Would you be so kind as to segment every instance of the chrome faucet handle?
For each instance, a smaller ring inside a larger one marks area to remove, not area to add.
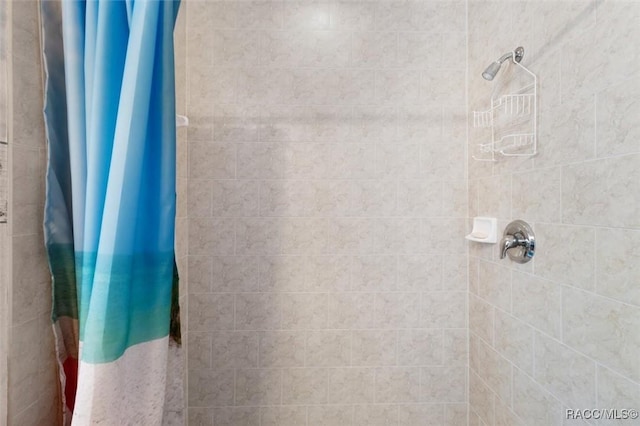
[[[527,223],[521,220],[515,220],[507,225],[500,243],[500,258],[503,259],[508,255],[510,259],[518,263],[525,263],[531,260],[535,253],[535,237],[532,229]]]
[[[507,253],[508,250],[518,245],[518,239],[515,237],[511,235],[506,235],[501,239],[500,244],[500,259],[504,259],[506,257]]]

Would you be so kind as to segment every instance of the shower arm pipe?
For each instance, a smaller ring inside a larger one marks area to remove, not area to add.
[[[501,64],[508,59],[513,59],[513,61],[519,63],[522,59],[524,55],[524,50],[522,47],[518,47],[513,51],[505,53],[504,55],[497,60],[495,61],[500,64]]]

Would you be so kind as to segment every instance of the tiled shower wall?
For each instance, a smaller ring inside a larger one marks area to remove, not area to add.
[[[8,398],[7,418],[0,418],[0,424],[23,426],[56,424],[59,405],[57,371],[51,322],[51,284],[44,247],[42,231],[46,150],[42,109],[42,85],[37,2],[16,2],[7,2],[10,24],[7,29],[10,35],[8,74],[9,189],[9,206],[8,223],[1,226],[6,240],[3,264],[3,274],[8,285],[6,292],[8,309],[2,313],[8,321],[8,392],[1,395]]]
[[[466,2],[322,1],[196,2],[187,2],[188,158],[188,399],[190,424],[335,425],[420,424],[465,425],[467,421],[467,246],[464,239],[467,213],[466,138]]]
[[[497,57],[521,44],[526,50],[523,63],[539,75],[539,155],[533,159],[501,159],[494,164],[469,160],[470,216],[485,215],[499,217],[501,231],[510,219],[523,219],[532,224],[539,244],[533,262],[520,266],[498,257],[496,248],[472,244],[470,248],[470,425],[527,425],[596,424],[596,421],[566,421],[565,409],[639,408],[640,404],[640,268],[640,252],[636,244],[640,237],[640,134],[637,120],[640,113],[640,49],[636,42],[640,37],[640,3],[620,1],[563,1],[497,2],[469,1],[469,89],[471,109],[484,109],[504,70],[491,84],[481,78],[481,71]],[[474,148],[478,131],[470,129],[470,151]],[[598,424],[630,424],[634,421],[602,421]]]
[[[0,223],[0,396],[0,421],[7,419],[8,398],[3,395],[8,395],[8,340],[9,318],[8,312],[9,278],[7,271],[9,254],[8,231],[6,224]],[[7,80],[8,58],[8,49],[9,33],[7,29],[8,16],[9,12],[7,3],[3,1],[0,5],[0,141],[6,141],[7,130],[8,88]],[[6,165],[7,156],[3,156],[3,146],[0,145],[0,202],[7,190]],[[0,216],[5,206],[0,204]]]

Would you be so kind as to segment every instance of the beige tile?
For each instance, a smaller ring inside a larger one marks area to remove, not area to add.
[[[327,327],[328,303],[328,297],[326,293],[285,293],[281,296],[282,316],[281,329],[320,329]]]
[[[494,324],[495,308],[481,299],[473,295],[469,295],[469,326],[470,332],[475,334],[488,342],[493,343],[494,339]]]
[[[313,189],[310,182],[305,180],[268,180],[260,183],[260,211],[262,216],[307,216],[311,214],[314,202],[313,197]]]
[[[403,366],[418,365],[440,365],[443,361],[443,332],[438,329],[409,329],[409,330],[399,330],[398,353],[398,364]],[[446,361],[456,357],[452,354],[448,353],[451,358]],[[450,330],[446,330],[447,336],[449,337],[453,335],[447,333]]]
[[[398,406],[389,404],[377,404],[375,405],[356,405],[354,409],[354,425],[359,426],[377,426],[392,425],[397,423],[398,413]]]
[[[385,366],[396,365],[397,330],[359,330],[353,332],[352,351],[352,365],[357,366]]]
[[[349,105],[374,104],[374,70],[365,68],[342,68],[333,69],[317,68],[313,69],[303,68],[293,69],[292,94],[292,103],[303,103],[321,105]]]
[[[189,407],[188,412],[188,426],[213,426],[213,418],[214,416],[213,409],[196,407]]]
[[[236,295],[235,304],[235,327],[239,330],[268,330],[281,328],[281,312],[282,302],[281,298],[278,294],[268,293],[240,293]]]
[[[453,217],[467,217],[471,216],[468,211],[468,197],[467,190],[468,184],[466,180],[457,180],[453,181],[447,181],[443,182],[444,189],[443,192],[443,215]]]
[[[466,398],[466,374],[467,369],[464,367],[423,367],[421,370],[421,401],[426,402],[449,403],[464,402]]]
[[[320,216],[324,217],[349,215],[350,207],[350,199],[351,189],[350,185],[345,185],[344,181],[338,180],[318,180],[310,182],[309,209],[308,215],[313,216]]]
[[[533,375],[533,338],[534,332],[532,328],[525,323],[510,315],[499,310],[495,310],[495,337],[494,348],[503,356],[519,368],[528,374]]]
[[[441,404],[403,404],[398,407],[399,413],[399,425],[406,426],[416,425],[433,426],[444,425],[444,413],[445,407]]]
[[[240,179],[277,179],[285,177],[285,170],[282,166],[286,153],[286,145],[275,143],[237,143],[237,177]]]
[[[194,218],[189,220],[189,254],[194,255],[230,255],[234,254],[236,237],[234,220],[230,218]]]
[[[189,256],[187,262],[188,262],[189,276],[188,282],[189,288],[189,294],[194,293],[209,293],[211,290],[213,260],[208,256]]]
[[[548,425],[558,425],[562,424],[562,408],[560,402],[547,392],[538,384],[517,369],[514,369],[513,388],[513,410],[524,422],[527,425],[535,426],[543,424]]]
[[[430,217],[443,215],[443,187],[442,182],[438,181],[418,180],[398,180],[398,214],[406,216]]]
[[[5,356],[7,356],[9,376],[7,385],[10,392],[7,406],[9,410],[19,412],[37,401],[39,397],[38,393],[32,391],[36,387],[40,388],[46,386],[48,381],[55,381],[55,377],[47,378],[50,368],[55,368],[51,365],[53,344],[50,332],[50,322],[47,317],[41,315],[19,325],[15,325],[9,329],[11,346]]]
[[[224,331],[211,333],[211,360],[213,368],[219,369],[236,368],[250,368],[258,366],[258,333],[250,331]],[[187,352],[191,352],[192,349],[190,345]]]
[[[366,143],[332,144],[328,146],[329,151],[327,167],[327,172],[328,177],[342,179],[371,179],[376,177],[375,162],[375,145],[369,142]]]
[[[350,277],[351,259],[346,256],[338,256],[331,255],[327,256],[313,256],[309,258],[308,268],[305,283],[309,291],[329,291],[334,292],[345,291],[350,288]]]
[[[609,87],[596,95],[596,133],[597,153],[598,157],[631,153],[640,151],[637,128],[628,120],[637,113],[639,107],[637,103],[638,87],[633,84],[624,83]]]
[[[540,333],[535,334],[535,380],[569,407],[596,407],[596,363],[559,342]]]
[[[304,332],[288,331],[270,331],[259,334],[259,367],[295,367],[304,365],[305,343],[305,336]]]
[[[189,322],[188,327],[190,331],[234,330],[234,295],[226,293],[218,293],[216,294],[200,294],[191,298],[188,308],[188,318]]]
[[[519,218],[535,222],[553,222],[558,223],[561,219],[561,168],[551,168],[549,169],[539,169],[524,173],[516,173],[512,175],[512,186],[511,205],[512,217]]]
[[[402,67],[413,68],[439,68],[442,63],[441,39],[432,32],[398,32],[398,52],[397,65]]]
[[[434,292],[422,293],[422,302],[420,324],[424,327],[439,327],[462,328],[466,326],[466,310],[467,306],[466,299],[466,294],[462,292],[450,292],[444,291],[442,292]]]
[[[468,366],[468,334],[467,329],[443,329],[443,344],[444,358],[443,363],[447,366]]]
[[[260,407],[260,424],[266,426],[295,426],[303,424],[306,424],[307,418],[307,409],[303,406],[282,406],[278,407]]]
[[[257,66],[260,59],[260,39],[265,36],[261,32],[251,31],[223,30],[214,30],[212,36],[213,40],[211,53],[213,62],[216,66],[230,67],[247,66]]]
[[[640,160],[640,155],[626,155],[626,156],[597,160],[578,165],[570,165],[562,168],[562,190],[563,222],[573,224],[636,228],[640,227],[640,222],[638,218],[640,206],[635,202],[640,192],[640,176],[637,165]]]
[[[474,256],[470,256],[468,261],[469,279],[469,292],[477,296],[479,292],[479,266],[480,258]]]
[[[260,187],[258,181],[246,180],[216,180],[211,183],[212,201],[212,215],[221,217],[256,216],[259,214],[259,191]]]
[[[640,250],[635,243],[640,237],[640,232],[629,230],[603,229],[598,228],[596,232],[596,292],[602,295],[628,303],[640,306],[640,289],[637,284],[640,273]]]
[[[374,4],[345,1],[335,2],[332,12],[332,26],[337,29],[360,30],[370,30],[374,29],[375,21],[375,13],[376,9]]]
[[[511,395],[511,376],[512,372],[511,364],[488,344],[482,340],[472,335],[470,339],[469,348],[470,367],[486,385],[490,387],[497,397],[496,401],[500,399],[509,403]]]
[[[290,70],[281,69],[259,68],[252,67],[246,68],[236,69],[237,75],[237,81],[236,100],[243,104],[264,105],[269,105],[282,103],[291,100],[292,96],[293,76]]]
[[[282,400],[283,404],[309,404],[313,403],[318,404],[326,403],[327,399],[328,377],[328,373],[326,369],[309,368],[297,368],[293,369],[284,369],[282,372]]]
[[[443,260],[442,256],[432,255],[408,255],[404,256],[398,256],[398,278],[397,286],[399,290],[408,291],[435,291],[442,290],[443,274]],[[448,274],[447,278],[454,276],[454,274]]]
[[[11,305],[12,309],[11,324],[17,325],[36,318],[50,310],[51,298],[50,278],[41,235],[31,235],[15,236],[11,239],[12,245],[11,260],[14,273]]]
[[[222,407],[214,409],[214,425],[231,425],[252,426],[256,426],[260,425],[260,416],[259,407]]]
[[[463,219],[441,218],[435,219],[423,219],[421,222],[421,246],[422,250],[428,253],[446,254],[457,255],[466,251],[467,243],[463,238],[451,238],[450,235],[466,235],[466,221]],[[447,229],[447,233],[442,231]]]
[[[397,37],[396,33],[390,32],[355,32],[352,37],[351,53],[352,55],[352,63],[357,66],[372,67],[390,66],[396,62],[397,48]]]
[[[350,47],[350,34],[337,31],[307,31],[302,32],[296,31],[270,31],[264,34],[262,60],[266,66],[283,67],[342,67],[348,64]]]
[[[342,292],[338,293],[329,293],[328,322],[329,328],[342,329],[372,328],[374,321],[374,293],[348,292]]]
[[[294,254],[302,252],[311,254],[323,252],[326,247],[327,231],[326,220],[318,218],[242,218],[237,221],[237,254]]]
[[[591,228],[561,225],[537,224],[534,230],[536,237],[535,273],[540,277],[570,284],[585,289],[593,289],[594,285],[595,243],[595,230]],[[573,250],[574,247],[580,247],[580,250]]]
[[[283,27],[283,5],[279,2],[248,1],[235,3],[219,2],[228,5],[227,7],[236,6],[232,9],[236,11],[237,17],[237,25],[239,28],[256,29],[275,29]]]
[[[244,406],[267,405],[280,404],[281,400],[282,378],[282,374],[281,370],[262,369],[236,369],[235,390],[235,405]]]
[[[330,368],[328,374],[328,403],[333,404],[340,403],[338,404],[370,403],[374,402],[374,381],[375,373],[373,368]]]
[[[390,178],[417,179],[421,176],[420,161],[420,143],[408,141],[404,136],[399,136],[400,142],[394,143],[383,141],[376,143],[375,148],[374,163],[377,177]],[[402,133],[407,133],[406,124],[402,129]],[[392,140],[396,138],[395,136],[388,136],[387,138]],[[395,107],[389,106],[386,108],[393,108],[395,111]],[[405,116],[404,120],[408,120]]]
[[[561,305],[562,303],[561,286],[550,281],[544,280],[528,274],[514,273],[513,278],[513,316],[556,338],[561,337]]]
[[[467,425],[468,421],[468,415],[469,407],[467,403],[462,403],[458,404],[445,404],[444,419],[443,425],[447,426],[462,426]]]
[[[281,254],[281,242],[279,236],[280,223],[279,219],[269,218],[243,218],[236,221],[237,230],[236,243],[236,253],[248,255],[253,254]]]
[[[373,142],[384,142],[390,140],[395,140],[397,132],[397,109],[393,106],[372,106],[364,105],[353,107],[353,126],[351,130],[351,137],[355,140],[359,140]],[[385,146],[396,146],[388,144]],[[356,33],[353,38],[357,37]]]
[[[473,370],[469,372],[469,392],[470,418],[470,426],[475,420],[478,425],[482,424],[487,425],[494,424],[495,416],[495,402],[496,398],[494,393],[493,393]]]
[[[387,291],[394,290],[396,286],[397,256],[358,256],[353,258],[352,265],[351,282],[352,290],[359,291]]]
[[[307,406],[307,424],[310,426],[351,426],[353,419],[353,406],[347,405],[316,405],[316,406]]]
[[[189,177],[196,178],[210,178],[227,179],[235,177],[236,161],[236,148],[234,144],[224,143],[194,142],[189,145]]]
[[[380,218],[375,221],[374,249],[376,253],[391,254],[408,254],[420,252],[420,219],[414,218]]]
[[[396,181],[392,180],[355,180],[349,183],[349,196],[350,202],[349,215],[363,217],[391,216],[395,214],[398,196],[398,185]]]
[[[322,1],[311,1],[313,2],[296,3],[288,3],[283,6],[283,21],[285,27],[315,30],[326,30],[330,28],[331,3]]]
[[[381,329],[394,328],[414,328],[419,326],[420,308],[420,293],[408,293],[390,292],[388,293],[377,293],[374,302],[374,326]]]
[[[302,291],[306,289],[305,282],[307,273],[304,258],[297,256],[266,256],[261,259],[259,273],[259,285],[261,290],[267,292]]]
[[[412,105],[420,103],[420,84],[421,76],[419,71],[415,70],[389,68],[391,69],[377,70],[375,78],[376,103],[387,105]]]
[[[640,385],[625,378],[602,366],[598,366],[598,381],[597,398],[599,406],[604,408],[617,407],[636,407],[640,406]],[[617,422],[614,420],[606,420],[602,419],[601,423],[606,425],[624,423],[624,421]],[[632,420],[625,420],[628,422]]]
[[[51,418],[55,418],[57,411],[57,403],[56,399],[51,399],[44,397],[39,399],[29,407],[11,418],[11,423],[23,425],[37,425],[47,423]]]
[[[364,254],[373,252],[376,220],[368,218],[332,218],[328,220],[328,241],[327,248],[328,252],[335,254]]]
[[[511,216],[511,177],[502,175],[500,176],[495,176],[478,180],[478,215],[485,216],[496,217],[502,219],[509,219]]]
[[[215,292],[250,292],[259,291],[261,258],[250,256],[215,256],[211,258],[212,278],[212,290]]]
[[[466,256],[462,255],[462,256],[459,255],[454,257],[444,257],[443,262],[443,278],[444,280],[443,284],[445,289],[453,291],[468,291],[468,261]]]
[[[305,365],[313,367],[331,367],[346,366],[350,365],[351,359],[351,332],[344,330],[316,330],[307,332],[306,339]]]
[[[510,405],[510,401],[505,402],[496,398],[496,405],[495,422],[496,426],[518,426],[524,424],[512,410],[509,406]]]
[[[418,402],[420,398],[420,371],[419,367],[386,367],[384,368],[379,368],[375,370],[375,402],[380,403]]]
[[[463,180],[465,177],[465,164],[458,159],[464,158],[466,141],[463,137],[459,139],[450,139],[445,143],[425,143],[421,144],[420,162],[421,174],[424,178],[429,179],[437,178],[450,181],[455,180]],[[434,137],[435,140],[439,140],[439,137]]]
[[[202,332],[189,332],[187,336],[187,345],[188,349],[187,354],[189,366],[192,368],[211,368],[211,338],[210,334]]]
[[[459,69],[431,69],[428,71],[423,71],[421,78],[421,97],[423,101],[443,103],[455,105],[464,105],[466,100],[465,73]]]
[[[480,260],[479,265],[479,296],[494,306],[499,308],[507,312],[511,311],[511,271],[499,264]]]
[[[234,370],[189,369],[188,390],[189,406],[199,407],[226,406],[233,404],[234,392]]]
[[[589,96],[571,101],[564,102],[550,107],[548,111],[540,114],[538,126],[538,139],[546,142],[538,144],[539,153],[535,160],[536,168],[582,161],[593,158],[595,154],[594,99]]]
[[[563,292],[563,341],[575,349],[636,381],[640,381],[640,366],[637,361],[637,354],[640,350],[640,335],[637,331],[640,324],[640,308],[620,303],[584,292],[564,287]]]

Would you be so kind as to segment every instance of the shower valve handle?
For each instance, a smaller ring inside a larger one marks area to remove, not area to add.
[[[500,259],[504,259],[508,255],[510,259],[518,263],[525,263],[531,260],[535,253],[535,236],[530,226],[525,222],[521,220],[515,220],[507,225],[500,243]]]

